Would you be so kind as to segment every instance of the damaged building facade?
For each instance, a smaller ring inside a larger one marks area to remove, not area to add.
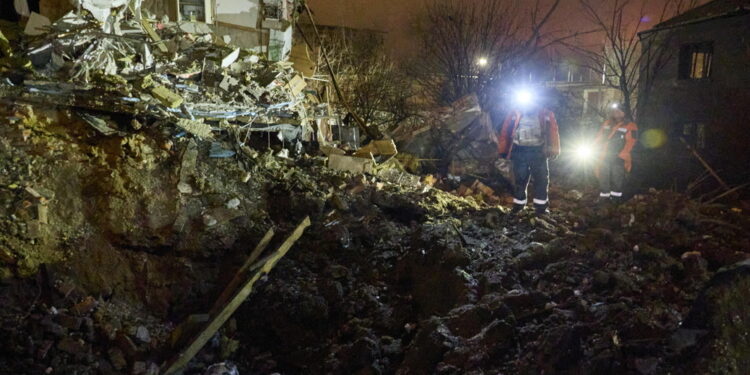
[[[141,9],[161,20],[165,16],[172,21],[187,21],[205,24],[215,33],[238,47],[254,50],[273,61],[287,60],[291,52],[293,37],[293,26],[297,11],[296,1],[291,0],[140,0],[131,4],[140,4]],[[70,0],[41,0],[41,14],[53,20],[57,19],[76,7]],[[96,1],[82,0],[81,4],[100,4],[107,5],[124,3],[126,1]]]
[[[565,131],[577,133],[588,133],[598,128],[608,115],[608,111],[612,104],[620,103],[622,96],[618,90],[608,83],[603,75],[596,72],[581,62],[582,57],[570,56],[566,58],[558,58],[552,64],[544,80],[545,86],[552,88],[558,93],[560,100],[556,109],[556,114]]]
[[[2,36],[5,70],[24,69],[39,75],[33,80],[6,81],[4,85],[4,97],[16,96],[30,102],[47,102],[98,112],[94,117],[89,113],[82,116],[101,132],[114,134],[116,126],[107,125],[111,112],[123,112],[138,116],[141,122],[166,121],[203,138],[212,138],[212,128],[240,125],[245,133],[241,143],[254,141],[252,134],[273,133],[273,141],[285,150],[298,151],[302,140],[310,141],[318,138],[307,113],[314,114],[315,108],[302,93],[307,83],[294,70],[291,63],[269,59],[263,48],[246,48],[231,44],[234,38],[219,34],[202,22],[185,20],[174,22],[149,16],[141,1],[123,1],[95,2],[83,1],[77,4],[79,11],[71,11],[53,23],[41,15],[33,13],[25,27],[25,34],[31,36],[29,42],[21,44],[19,35]],[[265,143],[270,146],[272,141],[269,137]]]
[[[264,48],[234,44],[239,39],[218,30],[219,9],[197,1],[159,2],[167,10],[154,10],[152,1],[80,0],[80,6],[50,18],[32,14],[24,23],[0,23],[0,373],[106,375],[457,374],[741,374],[749,367],[750,297],[750,202],[731,199],[723,192],[703,201],[672,191],[648,190],[621,204],[593,204],[598,192],[556,179],[550,187],[551,213],[539,217],[530,212],[510,213],[510,191],[483,178],[497,172],[494,123],[475,94],[422,113],[420,119],[389,132],[393,139],[367,139],[364,145],[337,141],[327,126],[339,116],[311,80],[328,80],[318,67],[273,59]],[[184,13],[179,17],[161,17],[171,11]]]
[[[638,97],[642,103],[639,118],[643,134],[642,145],[651,165],[693,166],[692,173],[685,173],[685,168],[671,168],[667,182],[682,185],[691,181],[703,170],[681,140],[700,153],[734,182],[744,182],[748,177],[747,165],[750,161],[750,154],[747,150],[748,138],[747,125],[750,120],[747,104],[750,100],[750,1],[716,0],[678,16],[640,34],[643,45],[643,53],[650,57],[643,59],[642,74],[645,80]]]

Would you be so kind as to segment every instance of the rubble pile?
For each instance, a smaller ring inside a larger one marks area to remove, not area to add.
[[[551,219],[513,218],[498,209],[472,209],[443,212],[427,210],[405,222],[398,213],[421,212],[408,203],[395,212],[382,207],[362,212],[356,209],[363,196],[351,196],[347,248],[332,243],[331,238],[321,237],[314,253],[297,253],[243,311],[249,316],[263,316],[268,318],[246,320],[240,341],[257,357],[250,367],[259,372],[273,362],[289,373],[587,373],[605,372],[654,374],[685,369],[714,374],[718,366],[740,374],[747,345],[729,331],[747,332],[748,321],[740,316],[747,309],[725,306],[731,313],[688,324],[688,318],[703,306],[695,301],[698,294],[745,293],[735,289],[748,281],[748,266],[731,266],[749,257],[750,247],[744,228],[748,227],[747,217],[726,207],[702,207],[677,194],[653,192],[620,207],[594,207],[576,192],[558,197],[559,206]],[[706,289],[707,280],[720,278],[733,271],[737,280]],[[712,319],[721,321],[725,333],[718,333],[705,327]],[[382,214],[391,220],[367,219]],[[715,274],[724,266],[734,270]],[[734,349],[719,351],[723,344]],[[378,206],[377,192],[371,200]]]
[[[155,374],[180,348],[173,343],[184,322],[204,315],[264,231],[272,226],[283,233],[309,214],[314,224],[229,322],[191,363],[187,373],[203,373],[213,366],[235,366],[240,373],[467,373],[614,372],[651,374],[672,371],[729,372],[744,365],[746,320],[744,316],[749,267],[739,263],[750,255],[747,214],[727,206],[698,204],[679,194],[653,191],[620,206],[595,206],[578,191],[553,190],[553,217],[510,216],[505,210],[435,189],[397,184],[364,174],[327,169],[324,157],[306,157],[294,160],[248,149],[228,158],[211,158],[214,140],[175,136],[173,132],[148,128],[127,137],[101,135],[68,111],[16,106],[3,115],[20,119],[2,127],[2,238],[2,302],[3,367],[15,372]]]
[[[158,122],[177,127],[200,138],[211,139],[214,131],[235,127],[240,141],[247,141],[253,131],[272,131],[291,144],[312,132],[305,126],[309,104],[304,96],[305,81],[291,69],[291,63],[268,61],[256,52],[233,47],[217,36],[205,24],[189,22],[177,23],[146,18],[138,9],[120,6],[102,20],[96,18],[96,12],[71,12],[56,22],[47,25],[31,35],[19,36],[11,42],[0,34],[0,45],[5,41],[3,70],[8,78],[0,82],[0,95],[6,99],[33,104],[52,104],[76,109],[80,117],[96,130],[108,136],[134,130]],[[117,114],[135,117],[128,123],[118,123]]]
[[[405,122],[390,133],[402,152],[401,157],[404,164],[409,166],[411,170],[420,170],[433,173],[446,171],[453,176],[491,176],[500,173],[509,178],[508,166],[496,158],[496,133],[490,113],[483,112],[476,95],[469,95],[445,107],[434,109],[421,114],[422,121]]]
[[[321,146],[322,156],[307,154],[295,140],[304,139],[306,102],[293,72],[285,64],[271,64],[186,25],[156,22],[125,6],[101,20],[92,13],[71,13],[31,39],[17,35],[19,49],[4,48],[0,135],[0,338],[0,367],[4,373],[89,374],[163,374],[168,360],[181,352],[193,325],[204,321],[267,232],[289,233],[306,217],[313,223],[269,275],[260,278],[251,296],[189,363],[186,374],[475,374],[498,373],[743,373],[749,357],[750,221],[745,211],[731,206],[701,204],[677,193],[650,191],[618,206],[594,204],[588,192],[553,188],[551,217],[513,216],[500,206],[502,191],[478,180],[424,179],[407,174],[392,141],[376,141],[352,155]],[[268,138],[253,137],[266,147],[252,147],[252,131],[275,132],[281,144],[268,148]]]

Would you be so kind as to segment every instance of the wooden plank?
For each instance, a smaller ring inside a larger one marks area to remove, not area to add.
[[[729,186],[718,174],[699,153],[687,142],[684,138],[680,137],[680,140],[687,148],[701,163],[704,167],[720,184],[726,191],[731,190]]]
[[[294,244],[302,235],[305,229],[311,225],[310,217],[306,217],[292,233],[273,254],[260,262],[262,264],[257,271],[252,274],[252,277],[243,284],[239,291],[205,327],[201,331],[189,345],[177,356],[163,365],[165,375],[169,375],[176,374],[184,368],[189,362],[214,335],[220,329],[251,293],[253,285],[264,275],[271,271],[280,259],[284,257]],[[251,269],[256,268],[251,266]]]
[[[168,49],[161,39],[159,35],[155,31],[147,19],[143,18],[141,20],[141,24],[144,30],[148,35],[156,44],[159,49],[162,53],[168,53]]]
[[[371,142],[357,151],[353,156],[360,157],[369,157],[370,153],[376,156],[382,155],[387,156],[394,156],[398,154],[398,151],[394,141],[389,139],[390,140],[376,140]]]
[[[275,233],[272,227],[267,232],[264,236],[261,241],[256,247],[251,254],[241,270],[241,271],[246,272],[250,267],[259,257],[265,249],[270,243]]]
[[[235,274],[232,280],[229,282],[215,302],[212,308],[208,314],[194,315],[189,316],[187,320],[180,324],[171,337],[171,344],[173,348],[182,343],[185,337],[189,337],[195,334],[197,324],[207,322],[211,316],[216,316],[221,309],[234,294],[236,294],[238,286],[247,278],[247,272],[255,270],[251,268],[262,253],[269,245],[275,233],[272,227],[270,228],[249,256],[241,268]],[[204,316],[208,317],[201,321],[196,321],[195,316]]]
[[[736,192],[746,188],[750,186],[750,182],[745,184],[741,185],[734,188],[725,192],[706,202],[706,204],[711,204],[719,200],[720,199],[725,197]]]
[[[266,233],[240,269],[238,270],[233,278],[216,301],[210,311],[210,316],[215,316],[227,302],[236,292],[238,287],[243,280],[247,278],[247,273],[262,253],[268,246],[275,234],[273,227],[266,232]]]
[[[181,344],[184,337],[190,337],[195,333],[196,327],[200,324],[207,322],[211,317],[207,314],[192,314],[183,321],[174,329],[170,335],[170,347],[175,348]]]
[[[212,308],[208,314],[191,315],[174,330],[171,337],[171,344],[173,348],[182,343],[185,337],[189,337],[195,334],[196,328],[198,324],[207,322],[211,316],[216,316],[221,309],[227,302],[237,291],[238,286],[247,278],[247,272],[255,270],[251,268],[262,253],[269,245],[275,233],[272,227],[270,228],[249,256],[243,265],[235,274],[232,280],[229,282],[215,302]],[[199,321],[194,318],[197,316],[207,316],[204,320]]]

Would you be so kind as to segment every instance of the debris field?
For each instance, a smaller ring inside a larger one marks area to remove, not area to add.
[[[4,32],[0,37],[0,102],[0,374],[71,374],[590,374],[743,373],[750,363],[750,220],[745,209],[731,205],[701,203],[675,192],[651,190],[620,205],[595,205],[592,192],[553,186],[551,216],[513,215],[501,205],[504,194],[478,181],[452,188],[406,173],[394,156],[393,142],[374,142],[357,155],[311,147],[319,132],[304,125],[318,105],[305,94],[290,64],[269,62],[249,51],[232,47],[192,24],[164,23],[125,14],[103,25],[120,31],[103,35],[88,13],[70,13],[34,37]]]

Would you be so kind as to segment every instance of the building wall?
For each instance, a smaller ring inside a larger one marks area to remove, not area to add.
[[[292,34],[290,20],[277,21],[264,26],[261,13],[264,1],[258,0],[204,0],[216,6],[215,22],[210,26],[218,36],[230,35],[233,44],[243,48],[252,49],[260,53],[267,53],[269,58],[276,60],[285,60],[290,56],[292,45]],[[142,9],[159,18],[167,15],[171,21],[177,20],[177,0],[143,0]],[[69,0],[40,0],[40,12],[54,22],[68,12],[74,9]],[[286,0],[286,12],[281,15],[290,18],[289,14],[293,9],[293,2]],[[278,4],[282,0],[266,0],[271,4]]]
[[[609,109],[612,104],[620,102],[622,96],[618,90],[605,85],[594,83],[572,84],[547,83],[548,86],[553,88],[560,93],[562,98],[557,106],[557,112],[558,122],[568,130],[575,133],[582,135],[588,134],[597,131],[599,127],[609,114]]]
[[[221,23],[217,23],[211,27],[217,35],[222,36],[227,35],[231,37],[231,43],[236,46],[248,49],[252,49],[259,53],[266,53],[269,40],[269,34],[268,30],[241,28],[227,24]]]
[[[652,35],[657,46],[667,52],[669,57],[663,67],[654,72],[653,86],[643,85],[639,98],[647,98],[642,106],[640,121],[642,130],[656,129],[667,137],[661,147],[650,148],[649,139],[643,144],[647,155],[660,163],[668,163],[682,166],[674,173],[684,174],[683,166],[693,165],[695,172],[702,172],[702,167],[695,164],[695,159],[680,141],[681,136],[694,145],[701,154],[731,177],[743,178],[743,173],[747,176],[746,166],[750,159],[748,120],[750,105],[750,14],[712,20],[658,32]],[[679,79],[680,46],[713,41],[713,54],[710,78],[698,80]],[[698,125],[704,129],[699,135]],[[644,42],[644,48],[649,48],[649,44]],[[645,133],[654,137],[655,132]]]

